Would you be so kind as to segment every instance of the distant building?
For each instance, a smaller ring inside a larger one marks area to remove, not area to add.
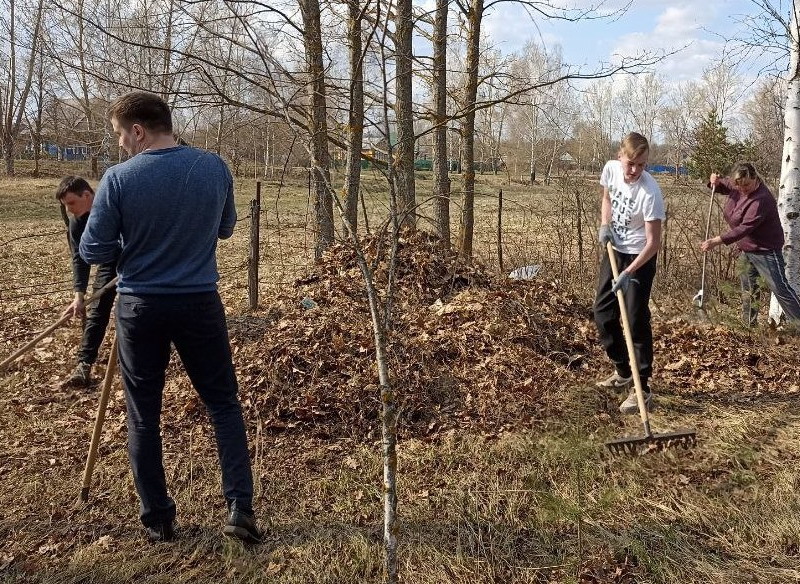
[[[648,165],[647,169],[649,173],[654,174],[669,174],[676,175],[676,165]],[[688,176],[688,168],[685,166],[681,166],[677,168],[677,173],[682,176]]]

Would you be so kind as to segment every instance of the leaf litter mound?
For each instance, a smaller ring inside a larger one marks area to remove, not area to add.
[[[463,263],[454,252],[442,249],[431,237],[419,232],[403,236],[398,244],[388,350],[392,384],[397,393],[400,431],[407,435],[427,435],[466,424],[490,432],[537,417],[552,388],[576,383],[576,372],[594,348],[587,306],[551,282],[507,282],[491,276],[482,266]],[[273,299],[267,318],[249,317],[230,323],[244,406],[257,409],[269,429],[312,428],[321,434],[375,437],[380,430],[380,393],[375,357],[375,343],[364,281],[351,246],[335,244],[307,275],[295,282],[294,290]],[[363,242],[367,261],[375,268],[375,282],[384,308],[390,267],[388,243],[373,236]]]
[[[399,406],[399,428],[402,435],[429,436],[458,427],[489,433],[555,418],[566,407],[561,389],[590,384],[609,368],[591,321],[591,302],[562,289],[556,280],[515,281],[489,273],[483,266],[465,263],[423,232],[406,233],[398,244],[388,350],[390,371]],[[320,437],[339,436],[374,439],[379,435],[381,406],[375,355],[375,345],[365,286],[352,247],[336,243],[290,291],[273,298],[266,316],[248,315],[231,322],[232,341],[245,408],[254,411],[266,428],[276,431],[303,429]],[[797,392],[800,374],[792,365],[800,354],[797,341],[760,340],[744,331],[677,320],[654,322],[657,366],[654,384],[659,391],[694,396],[701,393],[714,399],[751,401],[766,393]],[[374,269],[374,280],[385,309],[390,250],[387,240],[372,236],[363,241],[366,259]]]

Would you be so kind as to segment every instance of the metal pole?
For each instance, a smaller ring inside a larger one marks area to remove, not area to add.
[[[257,181],[256,186],[256,198],[251,201],[250,215],[251,219],[250,246],[248,261],[248,287],[249,305],[251,310],[256,310],[258,306],[258,275],[259,253],[260,240],[259,236],[260,224],[261,194],[261,181]]]

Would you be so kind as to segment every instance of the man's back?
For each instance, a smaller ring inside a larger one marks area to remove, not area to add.
[[[231,175],[223,161],[214,154],[190,147],[178,146],[139,153],[129,160],[108,170],[98,189],[91,215],[80,245],[80,254],[89,262],[108,262],[114,255],[118,237],[122,238],[122,250],[118,261],[119,292],[131,294],[175,294],[214,291],[218,277],[215,255],[217,239],[231,237],[236,219]]]

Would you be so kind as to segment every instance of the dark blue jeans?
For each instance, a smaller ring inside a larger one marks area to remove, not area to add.
[[[656,255],[634,273],[630,284],[624,296],[639,373],[644,389],[648,390],[648,380],[652,376],[653,360],[653,341],[649,301],[656,270]],[[608,257],[605,253],[599,271],[597,292],[594,307],[594,316],[601,343],[620,376],[631,377],[631,366],[621,323],[621,314],[616,294],[611,293],[613,275]],[[618,268],[621,272],[635,260],[636,255],[617,253]]]
[[[217,292],[204,293],[171,295],[120,295],[117,304],[117,328],[120,368],[125,389],[128,429],[128,449],[135,485],[141,502],[140,519],[147,526],[157,526],[175,518],[175,502],[168,496],[163,462],[160,422],[165,374],[173,343],[195,389],[207,408],[214,427],[222,476],[223,493],[230,508],[252,513],[253,482],[246,436],[223,306]]]
[[[785,264],[782,252],[777,250],[761,252],[744,252],[740,258],[742,265],[740,276],[742,295],[742,321],[747,326],[752,326],[756,324],[759,309],[760,291],[758,276],[762,277],[769,289],[775,296],[788,319],[796,322],[800,321],[800,299],[797,292],[793,289],[786,276]]]
[[[110,289],[101,298],[88,309],[86,318],[84,322],[82,340],[78,355],[78,361],[94,365],[108,325],[116,294],[115,289]],[[93,295],[116,276],[116,264],[104,264],[98,266],[93,283]]]

